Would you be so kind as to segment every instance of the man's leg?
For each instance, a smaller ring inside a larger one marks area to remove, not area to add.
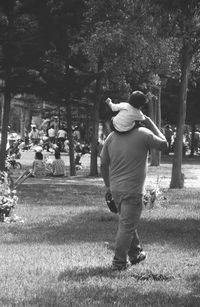
[[[137,256],[140,252],[142,249],[140,245],[140,242],[139,237],[136,229],[133,234],[130,246],[128,252],[129,259],[133,259],[133,258],[137,257]]]
[[[119,205],[119,219],[118,230],[116,240],[116,244],[115,253],[113,261],[113,268],[119,269],[125,269],[127,265],[127,256],[129,252],[135,255],[141,250],[136,230],[141,215],[142,209],[142,196],[138,195],[127,195],[121,197]],[[114,198],[115,200],[115,196],[113,194]]]
[[[145,260],[146,256],[145,252],[142,249],[140,245],[139,238],[136,230],[132,239],[130,247],[128,252],[128,256],[131,264],[134,265],[141,262],[141,261]]]

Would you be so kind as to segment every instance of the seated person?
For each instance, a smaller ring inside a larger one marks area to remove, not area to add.
[[[46,175],[46,165],[44,161],[43,160],[43,154],[40,152],[36,152],[35,154],[35,158],[33,162],[32,169],[32,173],[33,177],[45,177]]]
[[[28,178],[30,177],[34,177],[38,178],[45,177],[46,175],[46,165],[44,161],[43,160],[43,155],[41,151],[36,151],[34,160],[31,169],[26,169],[22,174],[15,182],[15,187],[19,185],[23,182]]]
[[[66,174],[66,170],[64,161],[61,159],[60,155],[60,151],[61,150],[57,149],[55,151],[55,160],[53,160],[52,165],[52,175],[57,177],[61,176],[65,176]]]
[[[69,153],[69,141],[66,139],[64,142],[64,151],[67,153]]]

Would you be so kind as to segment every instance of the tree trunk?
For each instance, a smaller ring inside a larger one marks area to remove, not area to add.
[[[3,113],[3,105],[4,97],[3,93],[0,93],[0,127],[2,127],[2,123]],[[4,81],[0,81],[0,86],[2,86],[3,82]]]
[[[185,41],[182,50],[181,74],[180,94],[179,99],[179,106],[178,115],[177,130],[175,144],[174,156],[173,163],[171,180],[170,184],[170,188],[183,188],[184,186],[184,174],[182,174],[181,169],[182,165],[183,149],[183,137],[184,129],[186,114],[187,92],[188,84],[188,80],[192,58],[192,53],[191,44],[187,41]]]
[[[93,132],[91,146],[91,152],[90,171],[90,176],[98,176],[98,167],[97,163],[98,151],[98,140],[99,120],[99,113],[101,98],[101,83],[102,77],[100,76],[99,75],[96,82],[96,86],[95,93],[96,101],[94,105],[93,112],[93,126],[92,124]],[[103,69],[103,60],[104,59],[100,58],[98,64],[98,72]]]
[[[6,153],[7,139],[8,128],[9,120],[10,109],[11,95],[9,88],[8,89],[7,84],[5,84],[5,88],[4,95],[2,111],[2,128],[1,139],[0,158],[0,171],[3,171],[5,168]]]
[[[7,34],[5,38],[5,42],[7,39],[7,43],[5,43],[2,49],[2,53],[5,67],[6,67],[5,81],[3,81],[4,89],[3,93],[4,97],[3,96],[2,115],[2,126],[1,137],[0,158],[0,171],[6,170],[5,169],[6,152],[7,140],[8,129],[9,121],[10,110],[11,98],[11,89],[9,79],[12,69],[11,69],[13,61],[12,53],[13,51],[11,47],[11,46],[13,42],[13,18],[14,6],[15,6],[14,2],[12,2],[8,5],[7,10],[7,15],[8,23]]]
[[[69,150],[70,168],[70,176],[76,176],[75,160],[74,157],[74,143],[73,136],[72,125],[71,110],[71,106],[69,101],[68,101],[66,109],[67,115],[67,125],[68,129],[67,129],[69,144]]]
[[[90,176],[98,176],[98,166],[97,162],[98,152],[98,137],[99,119],[99,106],[100,102],[99,101],[99,97],[97,97],[96,104],[95,102],[94,108],[92,128],[93,133],[92,137],[91,148],[91,152],[90,171]]]

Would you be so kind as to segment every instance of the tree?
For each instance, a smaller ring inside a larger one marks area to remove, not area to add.
[[[94,103],[94,119],[98,126],[98,121],[97,110],[103,108],[104,93],[111,93],[113,97],[118,100],[122,97],[117,97],[113,92],[113,88],[119,88],[126,84],[126,88],[122,95],[123,98],[127,99],[129,92],[138,88],[141,84],[146,83],[148,88],[150,88],[149,73],[159,74],[163,72],[168,64],[166,47],[167,43],[160,39],[156,38],[153,23],[147,23],[147,7],[140,1],[131,2],[126,0],[122,1],[101,1],[91,0],[87,2],[86,23],[85,28],[86,34],[83,48],[90,62],[91,67],[97,69],[100,59],[103,64],[103,68],[106,72],[106,77],[103,81],[100,106],[97,98]],[[91,168],[91,173],[94,174],[97,168],[93,163],[95,169]],[[92,151],[91,159],[94,157]],[[97,146],[97,141],[93,148]],[[94,154],[97,152],[94,149]]]
[[[98,175],[97,168],[98,137],[99,113],[102,108],[105,109],[103,102],[105,98],[105,93],[111,93],[111,97],[119,99],[114,92],[113,89],[122,88],[122,84],[128,84],[125,77],[129,72],[133,72],[132,65],[129,60],[134,58],[132,54],[134,48],[137,48],[138,39],[136,38],[138,31],[138,25],[139,17],[134,23],[131,28],[129,24],[133,24],[134,17],[136,18],[138,12],[134,11],[140,1],[135,1],[135,5],[129,5],[127,1],[101,1],[92,0],[86,1],[87,5],[86,18],[85,24],[83,28],[84,32],[84,39],[82,47],[90,63],[90,67],[94,70],[104,69],[106,72],[106,76],[97,79],[94,93],[93,122],[94,132],[92,141],[91,164],[90,175]],[[130,29],[134,29],[135,31],[132,39],[133,31],[130,35]],[[126,96],[127,100],[128,93],[124,87]]]
[[[4,96],[2,122],[2,136],[0,154],[0,170],[3,170],[5,166],[6,148],[7,140],[7,129],[9,121],[10,103],[12,96],[17,93],[31,90],[32,84],[38,81],[38,85],[43,81],[38,73],[35,69],[35,64],[38,58],[41,54],[41,43],[37,15],[29,14],[30,5],[32,1],[17,1],[13,0],[9,1],[1,1],[0,8],[0,78],[3,80],[1,89]]]
[[[175,71],[179,76],[180,81],[178,110],[177,127],[177,131],[175,144],[175,148],[170,187],[173,188],[182,188],[184,184],[183,175],[181,171],[182,161],[182,156],[183,136],[186,113],[187,92],[189,76],[191,71],[191,67],[192,61],[200,46],[199,42],[200,20],[200,5],[199,1],[188,1],[190,0],[183,1],[177,0],[175,1],[167,0],[162,2],[158,1],[146,1],[152,5],[151,17],[153,15],[155,24],[157,27],[157,32],[160,37],[171,39],[170,40],[179,57],[178,59],[179,69]]]
[[[76,42],[82,16],[83,4],[82,0],[69,1],[29,0],[2,1],[0,6],[2,15],[1,22],[4,24],[0,34],[1,38],[2,56],[0,56],[1,64],[1,76],[4,81],[4,114],[2,134],[1,159],[0,169],[4,168],[6,149],[7,128],[11,96],[17,93],[25,93],[30,92],[43,97],[54,98],[54,101],[59,104],[65,102],[70,104],[72,100],[72,93],[74,88],[71,76],[70,62],[72,55],[72,47]],[[50,76],[48,69],[45,67],[44,62],[48,62],[52,57],[53,53],[54,71]],[[74,156],[70,154],[71,174],[75,174]],[[69,137],[71,146],[73,146],[71,134]],[[57,70],[54,76],[55,70],[55,66]],[[50,88],[50,93],[46,93]],[[69,151],[73,154],[73,149]],[[68,113],[68,120],[70,115]]]
[[[50,24],[48,24],[46,29],[47,33],[50,33],[49,38],[50,45],[54,47],[52,51],[51,47],[45,60],[48,65],[49,63],[49,54],[56,56],[61,64],[58,70],[59,79],[55,80],[57,78],[51,74],[50,79],[48,71],[45,80],[49,79],[48,82],[50,86],[55,92],[57,97],[59,97],[60,101],[65,104],[67,113],[69,146],[70,150],[70,174],[75,175],[76,173],[74,159],[74,154],[72,130],[71,106],[72,106],[74,100],[81,99],[83,95],[84,90],[93,80],[98,79],[102,72],[101,70],[94,72],[92,68],[87,65],[88,61],[81,51],[80,47],[82,40],[82,35],[81,28],[84,17],[83,13],[85,8],[83,0],[70,1],[66,0],[58,1],[55,0],[51,1],[47,1],[48,5]],[[57,64],[53,59],[53,65]],[[51,82],[53,78],[55,82]]]

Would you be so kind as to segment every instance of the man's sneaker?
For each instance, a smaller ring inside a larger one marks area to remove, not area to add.
[[[146,255],[144,251],[141,251],[136,258],[131,260],[130,263],[131,261],[131,265],[133,265],[137,264],[146,259]]]

